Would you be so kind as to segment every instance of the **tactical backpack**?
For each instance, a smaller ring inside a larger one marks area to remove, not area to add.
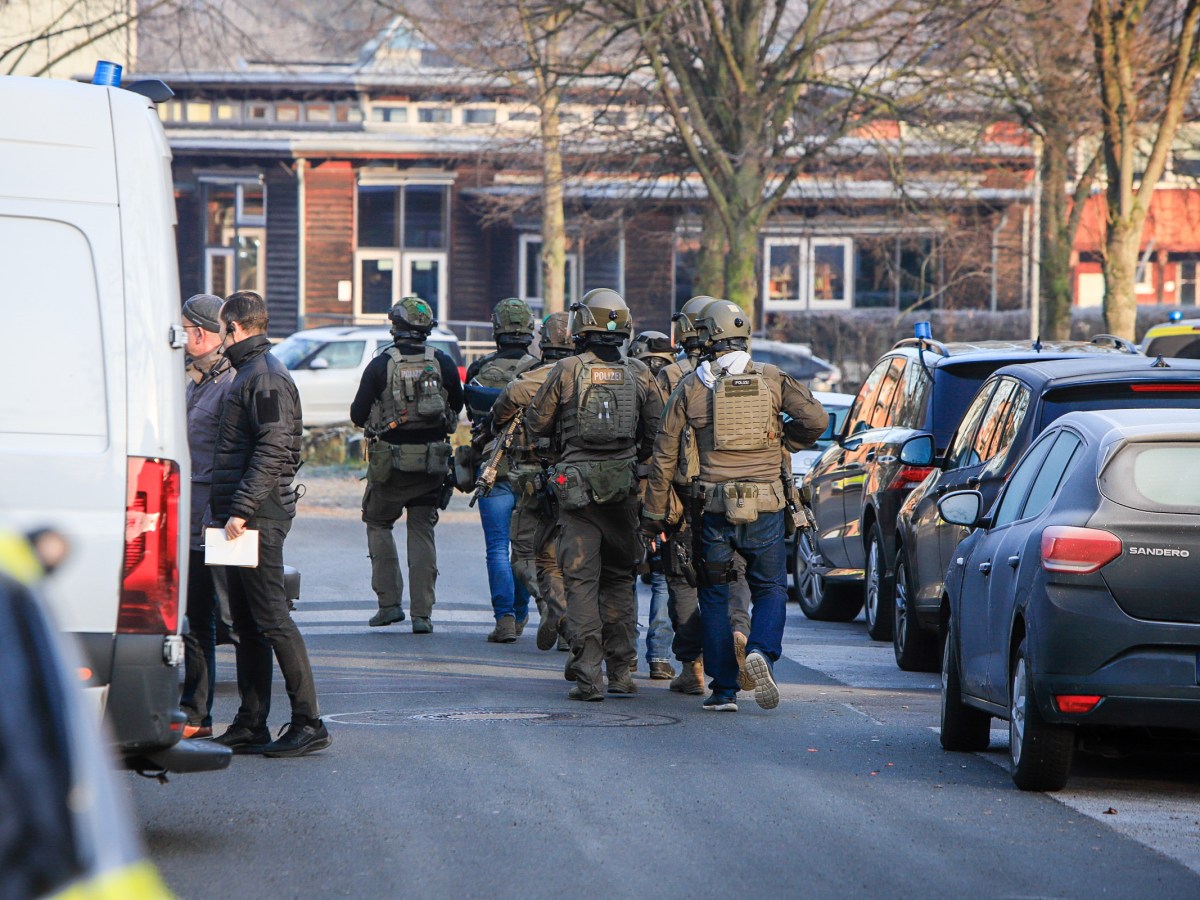
[[[737,375],[724,372],[719,375],[712,391],[712,422],[713,450],[742,451],[760,450],[779,446],[781,442],[781,428],[768,382],[768,376],[777,376],[778,370],[771,366],[755,367],[752,363],[747,372]]]
[[[447,434],[452,433],[457,423],[457,417],[449,404],[448,393],[443,383],[440,365],[433,347],[426,345],[423,356],[403,355],[396,346],[387,348],[387,387],[372,407],[370,425],[377,434],[399,428],[402,432],[440,428]]]
[[[468,384],[467,399],[472,420],[476,421],[486,415],[502,389],[520,374],[538,364],[539,360],[528,353],[516,359],[493,355],[484,362]],[[473,387],[486,389],[484,390],[469,390]]]
[[[575,378],[575,401],[562,417],[562,445],[571,444],[597,450],[618,450],[630,448],[635,444],[638,412],[637,370],[626,362],[608,362],[594,360],[582,362],[579,366]]]

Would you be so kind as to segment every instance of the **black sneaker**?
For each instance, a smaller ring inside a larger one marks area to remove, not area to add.
[[[259,730],[255,730],[235,722],[222,734],[213,739],[216,743],[230,748],[234,754],[242,755],[262,753],[264,748],[272,742],[269,730],[265,727]]]
[[[719,694],[714,691],[703,703],[703,709],[710,711],[721,711],[738,712],[738,707],[735,694]]]
[[[273,758],[301,756],[328,748],[333,741],[323,722],[318,720],[315,724],[307,724],[299,728],[293,723],[289,723],[282,729],[278,738],[262,749],[262,754]]]

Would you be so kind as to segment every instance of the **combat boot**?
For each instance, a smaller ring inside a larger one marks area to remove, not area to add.
[[[692,662],[681,662],[681,673],[670,682],[669,690],[690,695],[700,695],[705,692],[703,663],[702,657]]]
[[[517,637],[515,617],[510,615],[506,615],[497,620],[494,628],[487,638],[487,642],[502,643],[512,643],[516,641]]]
[[[671,680],[675,675],[675,671],[668,661],[655,660],[650,662],[650,669],[649,676],[651,680]]]
[[[396,605],[381,607],[369,621],[369,627],[380,627],[404,621],[406,617],[402,607]]]
[[[568,693],[568,699],[572,700],[590,702],[602,702],[604,699],[604,695],[600,690],[591,687],[575,686]]]
[[[430,617],[414,616],[412,623],[412,634],[428,634],[433,633],[434,629]]]
[[[610,673],[608,677],[607,693],[616,695],[631,696],[637,694],[637,687],[633,680],[632,675],[627,669],[616,673]]]
[[[737,679],[739,688],[744,691],[753,691],[755,687],[755,680],[746,670],[746,649],[748,640],[745,634],[737,630],[733,630],[733,636],[735,655],[738,666],[738,674]]]
[[[536,635],[536,645],[538,650],[545,651],[551,650],[555,645],[556,640],[562,640],[559,634],[559,617],[547,608],[541,615],[541,620]]]

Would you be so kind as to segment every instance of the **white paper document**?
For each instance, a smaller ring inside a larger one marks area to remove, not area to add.
[[[247,529],[235,540],[226,540],[224,529],[218,528],[206,528],[205,533],[205,564],[255,568],[258,564],[258,531],[254,529]]]

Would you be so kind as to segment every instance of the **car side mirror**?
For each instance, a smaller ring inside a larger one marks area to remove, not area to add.
[[[943,520],[950,524],[957,525],[972,529],[979,526],[983,500],[981,494],[977,491],[956,491],[944,495],[937,503],[939,514]]]
[[[311,370],[321,370],[329,368],[329,363],[327,359],[318,357],[309,362],[307,367]]]
[[[899,457],[901,462],[909,465],[925,467],[933,466],[935,461],[935,451],[933,435],[927,434],[921,434],[910,438],[901,445]]]

